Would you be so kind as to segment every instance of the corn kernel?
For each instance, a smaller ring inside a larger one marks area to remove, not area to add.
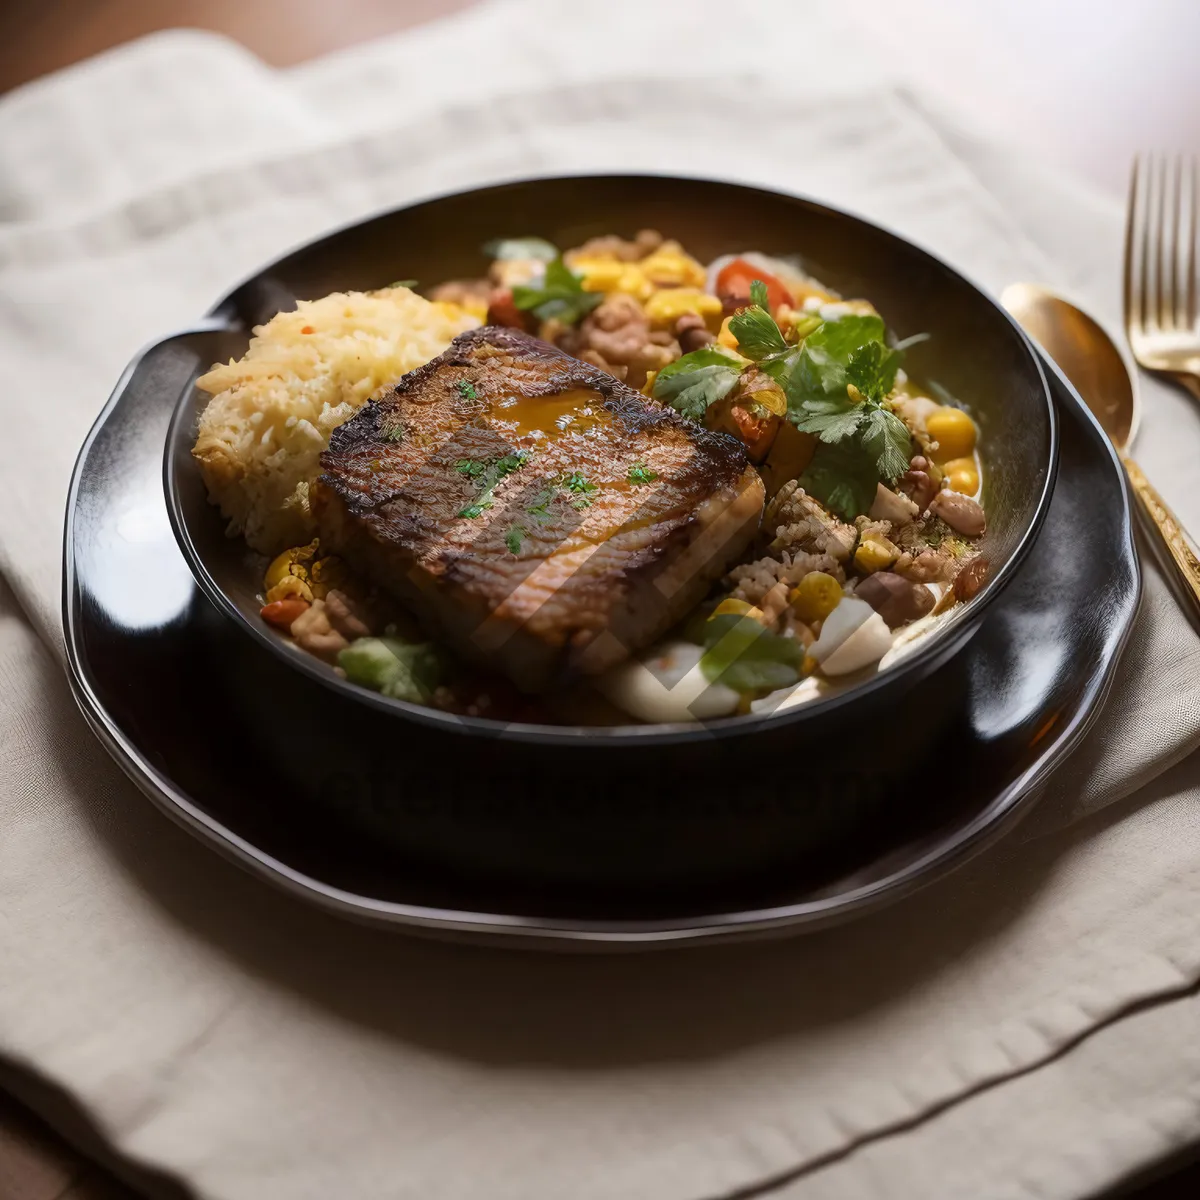
[[[641,393],[648,397],[652,397],[654,384],[658,371],[656,370],[649,370],[646,379],[641,389]]]
[[[961,410],[948,406],[943,406],[926,418],[926,429],[930,437],[938,442],[938,448],[934,456],[941,463],[970,456],[974,452],[976,441],[976,428],[970,416]]]
[[[738,343],[736,336],[730,330],[730,323],[732,316],[724,318],[717,339],[719,344],[731,350],[737,351]]]
[[[887,568],[899,557],[899,549],[888,539],[877,534],[863,539],[855,553],[855,562],[859,569],[866,573],[870,573]]]
[[[571,269],[582,278],[582,285],[585,290],[606,293],[618,290],[618,285],[627,265],[612,258],[576,258],[571,265]]]
[[[315,540],[308,545],[290,548],[277,556],[268,567],[264,579],[264,588],[269,591],[289,575],[294,575],[303,579],[307,577],[307,568],[319,548],[319,543]]]
[[[267,590],[265,597],[267,604],[277,601],[297,599],[309,602],[313,601],[313,593],[307,582],[298,576],[289,574],[284,576],[273,586]]]
[[[835,578],[824,572],[814,571],[804,576],[788,595],[789,602],[799,620],[810,622],[823,619],[837,606],[843,595],[842,588]]]
[[[979,490],[980,478],[978,467],[973,456],[950,460],[942,465],[948,485],[951,490],[971,496],[975,495]]]
[[[723,600],[718,604],[711,615],[715,617],[725,615],[732,615],[747,616],[758,621],[763,622],[763,614],[760,609],[741,599],[731,597]]]
[[[660,286],[666,286],[704,288],[707,280],[707,272],[703,266],[684,251],[678,242],[667,241],[660,248],[642,260],[639,265],[646,278]]]
[[[653,323],[662,327],[672,326],[679,317],[690,313],[698,315],[708,321],[715,321],[722,313],[722,304],[718,299],[695,288],[674,287],[657,290],[646,300],[645,309],[647,315]]]
[[[646,301],[654,292],[654,285],[646,276],[640,267],[635,265],[625,265],[615,290],[633,296],[640,301]]]

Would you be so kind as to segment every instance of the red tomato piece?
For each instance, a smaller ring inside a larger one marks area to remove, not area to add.
[[[763,270],[744,259],[738,258],[727,264],[719,273],[716,282],[716,292],[728,314],[750,305],[750,286],[755,279],[760,280],[766,285],[770,310],[773,314],[782,305],[790,305],[794,302],[791,293],[784,283],[776,276]]]

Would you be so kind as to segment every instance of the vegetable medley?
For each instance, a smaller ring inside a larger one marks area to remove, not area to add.
[[[837,296],[790,262],[748,252],[705,265],[653,230],[628,238],[601,236],[564,252],[539,237],[489,242],[487,277],[443,283],[428,294],[487,323],[523,329],[608,372],[689,419],[739,439],[764,480],[768,502],[753,553],[721,579],[706,603],[671,637],[599,681],[601,690],[622,713],[652,721],[714,716],[783,704],[808,679],[815,689],[871,669],[951,606],[971,599],[987,580],[987,564],[978,546],[985,529],[976,425],[959,406],[933,399],[904,372],[905,351],[922,337],[896,341],[869,300]],[[304,600],[310,629],[289,625],[298,642],[337,663],[350,679],[390,695],[472,712],[497,712],[492,689],[461,686],[461,672],[427,642],[397,635],[403,620],[313,545],[281,555],[267,572],[264,617],[284,626],[278,607]],[[650,486],[655,476],[647,471],[630,483]]]

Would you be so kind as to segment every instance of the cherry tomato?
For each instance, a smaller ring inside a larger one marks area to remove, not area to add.
[[[285,599],[269,603],[260,609],[260,616],[269,623],[285,630],[290,630],[290,626],[303,612],[307,611],[310,606],[308,602],[302,599]]]
[[[532,314],[517,308],[513,300],[512,288],[496,288],[490,293],[486,324],[531,331],[533,322]]]
[[[744,259],[738,258],[727,264],[719,273],[716,282],[716,293],[721,300],[727,314],[748,306],[750,302],[750,286],[754,280],[759,279],[766,285],[770,310],[773,314],[781,305],[791,305],[793,301],[791,293],[784,283],[777,277],[748,262]]]

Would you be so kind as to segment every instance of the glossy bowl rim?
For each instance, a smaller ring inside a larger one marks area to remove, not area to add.
[[[976,282],[924,246],[875,221],[799,194],[724,179],[667,172],[577,172],[511,178],[424,196],[344,223],[294,246],[246,276],[209,309],[195,333],[240,330],[233,308],[237,293],[288,260],[338,236],[401,212],[501,189],[565,181],[661,181],[732,188],[778,200],[866,228],[924,258],[971,290],[1014,333],[1039,382],[1049,438],[1048,462],[1033,515],[1008,558],[978,598],[950,613],[940,628],[894,666],[833,695],[816,698],[779,713],[738,715],[695,722],[609,726],[555,725],[459,715],[385,696],[337,676],[326,664],[303,653],[260,623],[251,622],[211,576],[194,542],[177,498],[173,451],[182,421],[194,419],[191,388],[175,399],[164,445],[162,477],[168,515],[175,538],[198,586],[210,602],[257,643],[324,686],[384,712],[466,736],[482,736],[528,743],[567,743],[602,740],[614,745],[670,745],[702,738],[752,736],[763,728],[814,720],[898,684],[907,677],[934,671],[961,649],[992,603],[1016,574],[1040,532],[1051,502],[1059,463],[1060,433],[1058,416],[1040,356],[1016,320]],[[140,354],[126,368],[127,377],[137,365]]]

